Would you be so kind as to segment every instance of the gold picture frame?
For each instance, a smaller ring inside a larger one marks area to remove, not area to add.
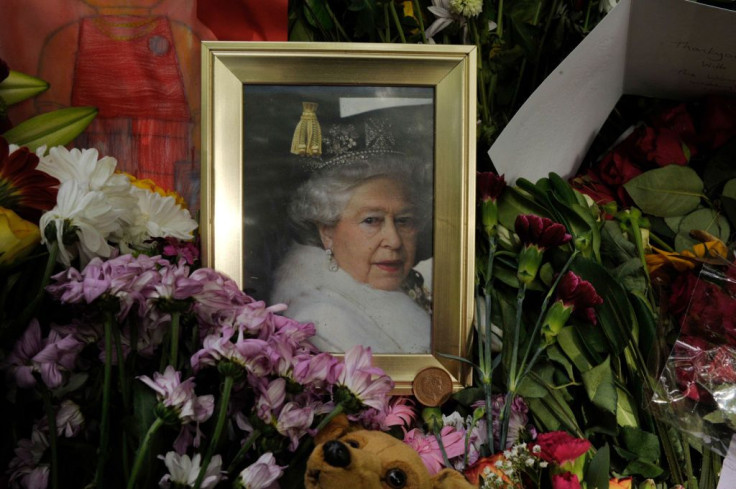
[[[201,232],[203,264],[227,274],[246,290],[244,226],[238,225],[249,217],[244,214],[244,182],[248,177],[245,171],[244,136],[248,123],[244,115],[244,95],[250,86],[310,86],[429,87],[434,93],[434,149],[433,270],[432,343],[431,354],[373,354],[374,361],[395,381],[397,394],[410,394],[416,373],[428,367],[439,367],[451,376],[454,391],[469,383],[471,372],[466,363],[454,360],[450,356],[467,358],[471,335],[473,307],[475,203],[476,87],[476,51],[474,46],[349,43],[283,43],[208,41],[202,43],[202,132]]]

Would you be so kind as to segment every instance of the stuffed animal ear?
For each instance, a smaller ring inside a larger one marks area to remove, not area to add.
[[[459,472],[449,468],[447,468],[442,470],[432,477],[432,489],[477,489],[477,487],[472,484]]]
[[[323,443],[327,441],[339,438],[351,431],[351,426],[347,416],[343,414],[339,414],[334,418],[323,428],[317,433],[314,439],[316,445]]]

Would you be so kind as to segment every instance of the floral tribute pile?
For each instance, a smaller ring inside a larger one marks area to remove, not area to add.
[[[722,455],[726,453],[735,427],[732,394],[736,384],[736,344],[734,340],[733,312],[736,308],[733,232],[736,228],[736,169],[733,164],[736,157],[736,99],[713,95],[700,100],[684,103],[649,101],[646,113],[618,138],[607,153],[573,181],[573,185],[602,205],[611,221],[627,220],[639,229],[640,241],[635,244],[646,262],[651,288],[641,290],[658,309],[658,333],[664,340],[656,359],[661,363],[666,358],[659,385],[654,393],[655,407],[667,421],[697,438]]]

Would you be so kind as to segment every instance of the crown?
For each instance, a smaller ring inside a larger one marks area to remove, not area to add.
[[[339,124],[331,124],[323,131],[317,118],[316,112],[318,104],[311,102],[303,102],[303,112],[294,132],[291,148],[291,153],[304,157],[304,162],[309,169],[314,171],[327,169],[368,159],[378,154],[403,154],[396,150],[396,140],[391,121],[387,118],[374,116],[365,118],[359,122],[347,122]]]

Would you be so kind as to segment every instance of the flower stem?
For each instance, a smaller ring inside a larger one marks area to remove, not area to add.
[[[145,459],[152,437],[165,422],[160,418],[158,416],[151,425],[145,435],[141,443],[135,459],[132,471],[128,480],[127,489],[133,489],[135,486],[135,482],[142,465],[144,459]]]
[[[51,393],[49,389],[44,387],[42,392],[48,425],[49,433],[49,443],[51,455],[50,468],[51,474],[51,489],[58,489],[58,460],[57,437],[57,433],[56,418],[51,400]]]
[[[32,316],[36,313],[39,304],[44,297],[45,289],[49,282],[52,273],[55,267],[57,258],[59,253],[59,244],[55,241],[49,243],[48,256],[40,284],[36,293],[23,310],[18,317],[11,321],[11,332],[17,328],[25,328]]]
[[[451,468],[453,467],[449,460],[444,444],[442,440],[440,432],[433,430],[433,433],[438,443],[438,446],[443,457],[444,463],[447,468]]]
[[[485,304],[485,316],[483,348],[482,357],[483,372],[482,381],[485,395],[488,444],[491,453],[494,453],[493,425],[492,421],[493,419],[491,406],[492,400],[492,376],[493,372],[492,353],[492,301],[491,292],[493,265],[497,245],[495,236],[489,235],[489,247],[486,280],[484,288]]]
[[[220,402],[220,407],[214,431],[210,443],[203,459],[201,467],[193,489],[199,489],[202,483],[212,457],[219,443],[219,440],[226,422],[230,395],[234,384],[234,376],[230,375],[226,375],[224,381],[222,396]]]
[[[522,318],[523,304],[527,287],[526,283],[522,282],[517,293],[516,318],[514,332],[514,337],[512,347],[512,354],[510,366],[509,381],[508,390],[511,392],[516,390],[519,379],[517,377],[517,366],[520,337],[520,332],[522,325]]]
[[[418,0],[413,0],[413,2],[415,13],[415,17],[418,21],[419,27],[421,33],[422,39],[422,43],[425,44],[427,43],[426,33],[421,10]]]
[[[389,6],[391,13],[402,43],[406,43],[406,39],[396,9],[394,2],[389,2]]]
[[[171,314],[170,347],[170,363],[176,370],[178,363],[178,351],[179,341],[180,321],[180,317],[181,313],[178,311],[172,311]]]
[[[113,347],[112,330],[112,313],[106,310],[104,324],[105,352],[105,356],[102,405],[102,411],[100,429],[100,444],[98,448],[98,457],[95,478],[95,487],[99,488],[103,487],[102,481],[106,464],[108,452],[109,424],[109,415],[111,400],[112,364],[112,351]]]
[[[344,407],[343,403],[338,403],[328,415],[324,418],[321,421],[316,428],[315,431],[318,432],[324,428],[327,424],[339,414],[344,411]]]
[[[245,456],[247,452],[250,448],[257,440],[262,433],[256,428],[248,437],[243,444],[235,456],[227,469],[227,473],[230,474],[235,470]]]

